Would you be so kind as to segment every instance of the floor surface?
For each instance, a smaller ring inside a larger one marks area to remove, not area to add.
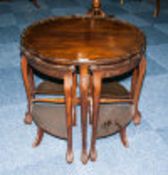
[[[54,15],[56,16],[76,14],[85,14],[90,5],[90,0],[39,0],[41,6],[40,10],[36,9],[28,0],[12,0],[12,2],[0,2],[0,97],[0,175],[51,175],[55,174],[60,175],[120,175],[168,175],[168,81],[168,4],[165,0],[161,2],[161,15],[157,18],[153,18],[152,13],[154,8],[153,4],[145,0],[140,1],[136,0],[125,0],[125,4],[121,6],[118,0],[102,0],[103,8],[109,15],[113,14],[138,26],[145,32],[147,39],[147,50],[146,54],[148,63],[146,78],[144,84],[141,95],[140,104],[140,108],[143,117],[141,125],[137,127],[130,123],[128,129],[129,143],[130,147],[127,149],[122,146],[118,134],[103,140],[97,141],[98,159],[95,163],[89,162],[85,167],[80,161],[81,143],[81,139],[80,123],[74,130],[74,145],[75,159],[74,163],[70,165],[66,163],[65,158],[66,142],[54,138],[50,136],[45,135],[43,142],[38,148],[34,149],[31,147],[36,131],[35,125],[27,126],[23,124],[23,119],[26,108],[26,98],[20,70],[20,53],[19,49],[20,35],[23,29],[34,21]]]

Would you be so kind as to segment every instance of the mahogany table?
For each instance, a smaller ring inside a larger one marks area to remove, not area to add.
[[[23,32],[21,42],[21,53],[26,57],[29,64],[33,67],[34,65],[33,60],[40,59],[47,63],[59,65],[74,65],[79,68],[80,80],[80,97],[78,100],[81,106],[82,128],[82,160],[85,164],[88,160],[87,147],[87,122],[89,86],[90,78],[90,66],[97,65],[109,65],[118,66],[123,65],[123,70],[117,74],[119,75],[128,72],[137,67],[145,53],[145,38],[143,33],[136,27],[126,22],[124,22],[114,18],[104,17],[78,17],[73,16],[69,17],[55,17],[38,22],[33,24]],[[47,75],[47,69],[42,73]]]

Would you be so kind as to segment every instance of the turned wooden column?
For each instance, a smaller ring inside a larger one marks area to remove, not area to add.
[[[102,11],[101,6],[101,1],[99,0],[92,0],[92,6],[91,11],[90,9],[87,15],[92,16],[102,16],[103,17],[107,15]]]
[[[92,2],[92,6],[94,10],[100,10],[101,6],[101,4],[100,0],[93,0]]]

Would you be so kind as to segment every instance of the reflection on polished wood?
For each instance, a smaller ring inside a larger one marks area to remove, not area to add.
[[[22,52],[28,57],[37,57],[46,61],[50,63],[65,64],[89,64],[93,63],[98,64],[105,64],[112,63],[126,59],[130,58],[135,55],[142,54],[145,48],[144,47],[145,39],[143,33],[139,29],[132,25],[128,23],[120,21],[116,19],[110,18],[98,18],[76,17],[62,17],[60,18],[54,18],[42,21],[30,26],[24,33],[22,37]]]

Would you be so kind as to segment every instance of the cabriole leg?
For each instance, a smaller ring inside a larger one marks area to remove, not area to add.
[[[80,68],[80,86],[81,102],[81,115],[82,119],[81,117],[82,133],[82,148],[81,161],[85,164],[86,164],[88,160],[87,147],[87,117],[88,101],[88,91],[89,81],[88,66],[86,65],[82,65]]]
[[[141,60],[141,61],[138,68],[138,74],[136,83],[135,88],[134,94],[133,96],[135,108],[135,114],[133,118],[133,122],[137,125],[138,124],[140,124],[141,120],[141,114],[138,109],[138,105],[139,101],[140,93],[142,86],[143,81],[146,69],[146,59],[144,56]]]
[[[28,105],[28,111],[27,111],[25,116],[24,121],[26,124],[31,124],[32,122],[31,107],[31,100],[33,96],[34,85],[33,72],[31,68],[28,64],[27,60],[25,56],[22,56],[21,62],[22,78],[23,76],[24,85],[27,97]]]
[[[73,78],[71,73],[70,73],[64,77],[64,90],[65,94],[66,108],[67,124],[67,131],[68,139],[67,148],[66,159],[68,163],[72,163],[74,158],[74,156],[72,148],[72,127],[73,123],[72,116],[72,86],[73,80],[72,80]]]
[[[73,75],[73,86],[72,91],[73,95],[72,93],[73,98],[72,96],[73,100],[72,101],[73,105],[72,103],[73,108],[72,111],[73,109],[72,113],[73,117],[73,125],[76,126],[76,99],[77,95],[76,97],[77,82],[77,76],[75,72]]]
[[[39,128],[38,127],[37,134],[35,140],[32,145],[32,147],[37,147],[39,144],[40,146],[40,144],[42,141],[44,133],[43,129]]]
[[[129,145],[126,132],[126,127],[122,128],[121,127],[120,133],[120,137],[122,142],[125,147],[128,147]]]
[[[93,116],[92,123],[93,121],[92,126],[92,135],[91,144],[90,157],[92,161],[95,161],[97,157],[96,144],[97,127],[98,118],[99,114],[99,102],[101,90],[101,76],[97,73],[96,72],[93,76],[93,90],[94,88],[93,93]]]

